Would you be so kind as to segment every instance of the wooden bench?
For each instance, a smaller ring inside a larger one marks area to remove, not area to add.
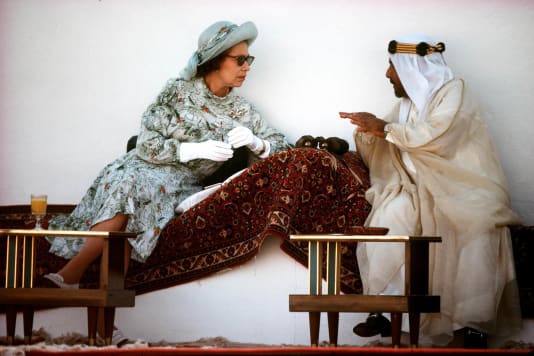
[[[318,235],[290,235],[291,240],[309,241],[308,267],[309,271],[309,295],[289,295],[289,311],[294,312],[309,312],[311,346],[318,346],[320,316],[320,312],[327,312],[330,344],[337,346],[339,312],[386,312],[391,313],[392,332],[392,347],[400,347],[402,313],[408,313],[409,319],[410,342],[413,347],[417,347],[419,336],[420,313],[436,313],[440,311],[440,297],[429,295],[429,270],[429,242],[441,242],[441,237],[378,235],[346,235],[340,234]],[[342,242],[382,242],[386,243],[397,242],[405,243],[405,295],[378,295],[340,294],[340,260],[341,256],[340,247]],[[326,244],[326,274],[327,290],[326,294],[322,294],[323,266],[323,249]]]
[[[10,346],[14,342],[17,311],[23,311],[24,335],[24,343],[31,343],[34,311],[36,307],[87,307],[88,313],[88,339],[89,345],[95,345],[96,341],[98,313],[102,312],[104,324],[104,341],[107,346],[111,344],[116,307],[133,307],[135,302],[135,291],[124,289],[125,269],[125,255],[127,239],[137,237],[134,233],[118,232],[66,231],[12,229],[0,229],[0,238],[7,238],[6,259],[6,277],[5,288],[0,289],[0,304],[6,308],[6,324],[7,342]],[[82,289],[34,288],[34,269],[35,263],[34,239],[47,237],[45,236],[96,238],[104,238],[104,246],[100,266],[99,289]]]

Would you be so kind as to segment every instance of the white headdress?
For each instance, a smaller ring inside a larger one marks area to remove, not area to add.
[[[426,108],[433,95],[447,82],[453,79],[453,73],[446,63],[441,53],[446,49],[444,43],[437,43],[427,35],[415,33],[399,36],[396,40],[390,42],[388,49],[390,55],[390,59],[408,96],[415,105],[420,113],[419,118],[423,117],[426,113]],[[406,120],[407,112],[406,107],[409,103],[406,99],[401,104],[401,117],[398,119],[402,122]]]

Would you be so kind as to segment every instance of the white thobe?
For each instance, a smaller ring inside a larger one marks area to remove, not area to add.
[[[413,104],[405,124],[398,123],[400,104],[385,119],[391,122],[391,130],[385,140],[363,133],[355,133],[356,148],[370,169],[371,185],[366,196],[373,207],[366,221],[366,226],[390,227],[390,234],[442,236],[442,243],[430,244],[430,293],[441,296],[441,312],[437,314],[422,314],[421,338],[429,338],[433,344],[444,345],[452,339],[453,331],[463,327],[472,327],[492,335],[512,334],[520,329],[521,321],[519,301],[510,235],[508,225],[521,222],[511,209],[507,183],[488,129],[482,117],[479,106],[460,79],[454,79],[443,86],[432,99],[422,120]],[[357,257],[365,294],[377,294],[400,289],[399,277],[404,265],[404,246],[400,244],[367,243],[358,245]],[[407,158],[413,165],[413,169],[408,169],[406,163]]]

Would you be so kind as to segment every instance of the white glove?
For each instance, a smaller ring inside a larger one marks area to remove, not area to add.
[[[180,162],[187,162],[191,160],[200,158],[207,159],[215,161],[225,161],[229,159],[233,156],[233,151],[230,144],[220,141],[208,140],[203,142],[197,143],[181,143],[180,148]]]
[[[228,132],[228,141],[232,146],[234,148],[238,148],[243,146],[247,146],[249,148],[254,152],[257,152],[261,150],[265,147],[265,145],[262,140],[253,134],[251,130],[244,126],[240,126],[235,128]]]

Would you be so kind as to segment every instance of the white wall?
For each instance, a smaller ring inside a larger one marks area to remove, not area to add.
[[[370,111],[380,116],[387,113],[395,100],[391,86],[385,77],[387,42],[400,34],[413,31],[426,32],[447,45],[446,58],[457,74],[465,78],[478,95],[488,114],[487,120],[496,142],[510,186],[513,207],[529,225],[534,225],[534,124],[534,42],[531,37],[534,29],[534,1],[395,0],[351,1],[347,0],[267,1],[234,0],[0,0],[0,205],[27,204],[31,192],[46,192],[52,205],[77,203],[102,167],[125,151],[127,138],[137,133],[141,116],[168,79],[177,75],[195,48],[199,32],[215,21],[224,19],[239,23],[251,20],[259,27],[259,37],[249,51],[257,57],[252,70],[240,92],[257,104],[263,114],[294,141],[303,134],[343,137],[351,142],[352,125],[337,116],[338,111]],[[211,330],[213,334],[201,334],[208,328],[198,318],[196,333],[177,335],[172,342],[220,333],[237,341],[307,342],[307,323],[305,315],[288,314],[286,295],[300,290],[303,271],[290,260],[285,260],[286,269],[296,268],[287,285],[279,286],[277,301],[264,300],[261,304],[274,321],[257,324],[225,323],[224,314],[215,315],[214,326],[253,325],[244,329]],[[149,320],[141,311],[162,303],[157,292],[137,299],[138,308],[118,312],[118,322],[133,336],[144,336],[138,318]],[[223,275],[170,290],[165,303],[179,303],[207,290],[207,283],[218,284]],[[265,289],[264,267],[251,274],[231,272],[227,276],[237,276],[230,288],[238,288],[240,279],[260,295]],[[180,309],[173,307],[167,316],[169,322],[180,319]],[[198,316],[204,304],[192,305],[187,318]],[[37,315],[36,325],[54,321]],[[285,312],[281,320],[272,311]],[[342,330],[354,338],[347,326]]]

